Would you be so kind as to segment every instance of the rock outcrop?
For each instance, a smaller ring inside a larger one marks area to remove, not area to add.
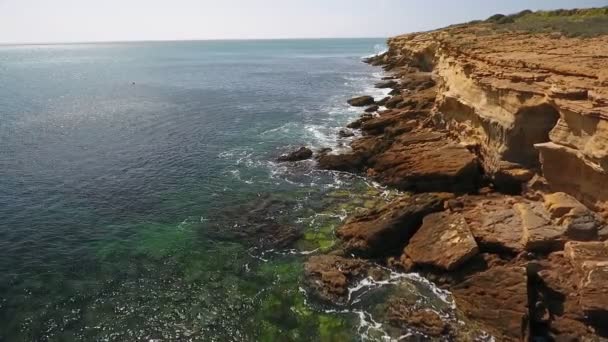
[[[361,96],[352,98],[347,101],[350,105],[358,107],[362,107],[367,106],[374,105],[375,102],[373,97],[365,95],[366,96]]]
[[[421,194],[396,200],[382,207],[368,210],[349,219],[337,232],[338,237],[345,241],[345,247],[347,251],[361,255],[370,256],[377,256],[388,255],[403,246],[419,228],[422,223],[422,219],[428,214],[442,210],[445,195],[439,194]]]
[[[443,127],[450,129],[456,139],[468,145],[476,145],[485,172],[500,179],[504,170],[522,167],[532,169],[539,167],[553,190],[566,192],[594,209],[603,209],[608,201],[608,188],[604,186],[608,170],[608,88],[605,72],[608,68],[608,36],[582,39],[561,37],[557,39],[550,34],[532,34],[524,32],[501,32],[487,23],[456,26],[436,31],[404,35],[389,39],[389,52],[378,62],[399,75],[407,67],[432,73],[438,87],[434,120]]]
[[[313,156],[313,151],[310,149],[306,147],[300,147],[299,149],[280,156],[277,159],[277,161],[282,162],[292,162],[304,160],[309,159]]]
[[[404,252],[415,264],[422,265],[428,265],[450,271],[455,269],[477,254],[479,250],[476,242],[470,231],[467,223],[463,216],[459,214],[450,214],[444,212],[427,215],[424,219],[422,226],[409,242]]]
[[[365,113],[347,127],[361,131],[350,143],[350,150],[342,154],[324,153],[316,157],[320,168],[360,173],[384,185],[409,192],[389,204],[352,215],[337,231],[341,255],[370,259],[402,270],[419,272],[452,291],[459,316],[500,341],[542,340],[602,341],[608,337],[608,225],[604,221],[608,213],[608,36],[582,38],[496,29],[496,24],[514,23],[514,16],[497,16],[490,21],[395,37],[388,40],[389,52],[365,60],[391,73],[376,87],[392,89],[389,96],[374,104],[373,98],[357,98],[349,102],[355,106],[374,106],[374,114]],[[435,311],[402,299],[386,304],[386,319],[403,333],[411,327],[430,337],[457,339],[459,329]],[[350,279],[361,279],[370,268],[360,259],[344,258],[324,264],[313,258],[309,264],[324,266],[307,269],[312,288],[330,300],[345,294]]]

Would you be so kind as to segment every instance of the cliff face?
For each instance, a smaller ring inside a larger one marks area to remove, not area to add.
[[[543,175],[551,190],[569,193],[589,206],[602,211],[608,210],[608,142],[608,37],[584,38],[567,38],[558,34],[531,34],[512,32],[499,32],[483,24],[449,28],[430,32],[404,35],[388,39],[389,52],[374,61],[397,74],[410,72],[412,67],[430,73],[438,87],[432,115],[435,126],[446,128],[455,139],[476,152],[486,173],[497,180],[504,180],[509,184],[528,181],[535,172]]]

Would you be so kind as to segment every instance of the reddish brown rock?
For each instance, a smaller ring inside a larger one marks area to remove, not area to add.
[[[373,113],[377,111],[378,111],[379,107],[378,105],[374,105],[367,107],[364,111],[367,113]]]
[[[540,262],[540,269],[537,276],[540,280],[533,291],[537,296],[539,301],[547,310],[549,314],[548,320],[545,324],[548,338],[556,340],[587,340],[592,341],[597,340],[596,333],[606,334],[606,327],[601,318],[605,317],[606,307],[601,310],[594,309],[595,303],[601,304],[602,300],[606,295],[601,293],[606,287],[606,280],[594,281],[593,285],[599,285],[600,294],[593,295],[593,290],[585,295],[582,270],[573,265],[573,256],[575,265],[583,266],[581,261],[603,253],[595,242],[591,245],[583,246],[569,246],[571,257],[566,256],[563,252],[552,253],[548,259]],[[586,301],[593,297],[591,303]],[[596,320],[599,315],[600,321]]]
[[[522,244],[523,228],[521,218],[512,206],[520,200],[512,197],[502,196],[497,195],[486,198],[474,196],[476,197],[465,198],[463,205],[466,206],[462,210],[470,229],[478,244],[481,250],[491,252],[520,252],[524,249]]]
[[[582,310],[588,313],[595,314],[608,318],[608,245],[604,242],[576,242],[572,241],[567,243],[564,249],[564,254],[574,268],[579,276],[578,286],[580,297],[580,303]]]
[[[463,216],[457,213],[452,213],[442,212],[428,215],[424,218],[422,226],[409,242],[404,252],[415,264],[422,265],[427,265],[450,271],[455,269],[464,263],[478,253],[478,246],[473,237]]]
[[[309,288],[311,288],[316,296],[323,300],[338,303],[344,303],[348,298],[348,288],[364,278],[371,277],[376,280],[380,280],[387,276],[387,272],[372,264],[362,259],[353,259],[332,255],[320,255],[311,257],[305,264],[305,281]]]
[[[525,202],[515,203],[514,207],[520,216],[522,223],[522,244],[527,251],[547,253],[554,251],[561,250],[565,242],[563,235],[566,231],[563,227],[553,224],[548,212],[544,209],[540,203]]]
[[[317,156],[318,167],[322,169],[352,172],[356,172],[361,170],[364,165],[365,159],[361,153],[351,152],[349,153],[336,154],[328,153],[324,153]]]
[[[521,267],[507,267],[499,266],[475,275],[452,288],[452,292],[458,308],[466,317],[481,324],[484,330],[491,334],[499,341],[520,341],[525,339],[526,335],[528,310],[527,283],[526,270]]]
[[[451,143],[444,134],[436,132],[424,132],[410,133],[399,136],[388,150],[370,159],[369,164],[378,174],[378,179],[384,183],[405,190],[419,192],[439,191],[460,192],[469,192],[477,189],[480,177],[480,170],[477,162],[477,158],[464,147]]]
[[[439,211],[443,209],[443,202],[447,196],[440,194],[422,194],[398,199],[380,208],[372,209],[349,219],[337,232],[338,237],[344,240],[346,249],[351,252],[362,255],[371,256],[383,256],[401,250],[410,238],[421,225],[423,217],[430,213]]]
[[[390,111],[392,112],[385,113],[378,117],[368,120],[362,124],[361,129],[365,132],[369,134],[379,134],[383,133],[386,128],[397,125],[403,122],[420,117],[428,115],[428,112],[416,111]]]

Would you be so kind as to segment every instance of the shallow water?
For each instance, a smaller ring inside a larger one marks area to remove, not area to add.
[[[273,340],[374,340],[386,338],[386,331],[369,313],[375,302],[366,289],[390,288],[410,284],[410,291],[439,305],[449,305],[430,285],[413,276],[396,275],[395,280],[384,284],[363,283],[350,304],[343,308],[326,307],[311,300],[302,285],[302,262],[307,255],[330,250],[334,243],[333,231],[349,212],[387,200],[392,195],[364,179],[345,174],[315,170],[313,161],[284,166],[273,161],[284,150],[302,145],[339,148],[349,141],[337,139],[337,131],[359,114],[344,103],[349,96],[365,93],[382,96],[385,92],[371,87],[380,76],[379,71],[360,62],[360,58],[384,48],[383,39],[343,40],[224,41],[10,46],[0,46],[0,297],[0,341]],[[261,242],[269,235],[263,229],[292,229],[302,235],[296,242],[275,248]]]

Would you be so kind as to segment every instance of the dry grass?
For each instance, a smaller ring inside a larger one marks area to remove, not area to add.
[[[608,7],[601,8],[580,9],[566,10],[544,11],[533,12],[528,10],[520,12],[516,14],[507,15],[497,14],[490,17],[485,22],[495,25],[497,30],[525,31],[537,33],[548,33],[559,32],[567,36],[591,37],[601,35],[608,34]]]

